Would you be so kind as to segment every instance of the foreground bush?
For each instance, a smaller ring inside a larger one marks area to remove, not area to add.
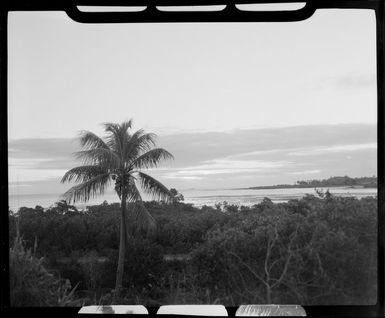
[[[268,200],[245,212],[238,212],[236,222],[208,232],[206,241],[194,250],[191,264],[196,275],[195,286],[202,291],[209,291],[217,296],[223,304],[236,305],[240,303],[297,303],[307,305],[373,305],[376,301],[376,241],[377,211],[375,198],[366,198],[360,199],[329,196],[322,198],[311,196],[281,204],[266,204]]]
[[[226,203],[212,207],[197,208],[181,202],[171,205],[154,202],[145,202],[146,207],[157,221],[157,233],[149,239],[138,235],[128,243],[125,268],[127,274],[123,282],[124,292],[121,299],[112,299],[117,264],[119,204],[93,206],[83,211],[73,211],[68,208],[60,209],[56,207],[45,210],[38,208],[22,208],[16,214],[10,215],[10,242],[17,232],[15,219],[19,219],[20,229],[27,247],[32,248],[39,241],[38,256],[45,259],[44,265],[57,271],[74,286],[79,284],[75,296],[86,300],[86,304],[143,304],[148,305],[202,303],[218,303],[234,306],[243,303],[298,303],[308,305],[373,305],[377,296],[377,198],[334,197],[328,193],[309,196],[283,203],[274,203],[267,198],[252,207],[230,205]],[[22,277],[29,267],[28,256],[13,255],[14,276]],[[21,286],[13,283],[10,291],[19,293],[36,289],[39,284]],[[37,298],[29,301],[37,306],[45,301]],[[59,288],[56,282],[51,289],[53,293]]]
[[[43,259],[39,259],[34,256],[30,249],[26,250],[20,238],[17,238],[14,245],[10,250],[10,296],[11,306],[19,307],[24,306],[80,306],[79,301],[74,301],[73,298],[74,289],[71,290],[71,285],[68,280],[64,281],[56,277],[45,268],[43,264]]]

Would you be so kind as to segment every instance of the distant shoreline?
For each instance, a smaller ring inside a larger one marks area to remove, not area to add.
[[[366,189],[370,188],[373,189],[377,189],[377,186],[371,185],[366,186],[364,185],[354,185],[356,186],[342,185],[340,186],[330,185],[312,186],[292,185],[275,185],[271,186],[258,186],[254,187],[238,188],[233,188],[230,190],[259,190],[278,189],[299,188],[303,189],[308,188],[312,189],[317,188],[343,188],[362,189]]]
[[[346,176],[336,176],[321,180],[316,180],[298,181],[294,184],[283,184],[268,186],[258,186],[243,188],[239,188],[243,190],[248,189],[256,190],[261,189],[277,189],[300,188],[342,188],[340,187],[349,188],[377,188],[377,177],[374,176],[370,177],[365,177],[353,178]]]
[[[315,194],[314,188],[324,191],[329,189],[331,193],[335,193],[342,196],[351,196],[360,197],[368,195],[377,195],[377,177],[372,177],[350,178],[346,177],[333,177],[326,180],[317,180],[299,181],[295,184],[283,184],[236,188],[218,189],[192,189],[189,191],[180,191],[183,195],[186,203],[192,204],[195,206],[201,206],[205,205],[212,206],[219,202],[227,201],[231,204],[252,205],[259,203],[264,197],[268,197],[274,202],[281,202],[302,197],[308,194]],[[8,202],[9,209],[16,211],[21,207],[34,207],[37,205],[47,208],[51,206],[56,202],[60,200],[60,194],[16,195],[10,194]],[[85,203],[76,204],[76,206],[83,208],[87,206],[101,204],[105,201],[112,203],[119,202],[116,194],[106,192],[103,196]],[[151,201],[151,198],[144,198],[144,201]]]

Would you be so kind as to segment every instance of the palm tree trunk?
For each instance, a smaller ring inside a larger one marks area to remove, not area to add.
[[[126,206],[126,241],[127,246],[129,245],[132,234],[132,228],[130,228],[130,221],[132,221],[131,215],[132,211],[132,206],[130,205]]]
[[[122,190],[121,203],[121,212],[120,233],[119,256],[118,261],[116,281],[115,290],[115,294],[118,298],[119,297],[121,292],[122,287],[122,283],[124,271],[124,266],[126,246],[126,195],[125,190],[126,189]]]
[[[266,300],[267,304],[271,304],[272,303],[271,294],[271,287],[272,286],[268,285],[266,287]]]

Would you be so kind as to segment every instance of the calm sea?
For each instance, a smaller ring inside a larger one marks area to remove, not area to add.
[[[191,203],[198,207],[205,205],[214,206],[216,203],[226,201],[230,204],[243,205],[248,206],[256,204],[260,202],[266,197],[270,198],[274,202],[286,202],[291,199],[300,198],[307,194],[316,194],[314,188],[294,188],[290,189],[261,189],[257,190],[245,189],[189,189],[179,191],[184,195],[185,203]],[[9,195],[9,206],[12,211],[17,211],[19,207],[33,207],[39,205],[45,208],[55,205],[53,204],[61,199],[59,194],[39,194],[35,195]],[[328,189],[333,195],[342,196],[353,196],[358,198],[377,195],[377,189],[369,188],[359,188],[338,187],[334,188],[319,188],[325,191]],[[89,205],[101,204],[105,200],[109,203],[119,202],[118,196],[114,193],[107,193],[102,197],[90,201],[86,204],[76,204],[77,207],[81,209]]]

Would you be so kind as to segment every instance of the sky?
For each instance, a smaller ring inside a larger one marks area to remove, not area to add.
[[[73,22],[64,12],[12,12],[9,17],[9,92],[8,115],[9,153],[9,191],[18,194],[61,193],[69,187],[58,182],[66,171],[78,164],[73,157],[73,152],[80,150],[76,137],[80,130],[89,130],[103,136],[102,122],[120,122],[133,118],[134,130],[142,128],[158,135],[157,144],[171,152],[175,159],[149,171],[168,187],[185,188],[225,188],[292,183],[297,180],[320,179],[335,175],[364,176],[376,175],[376,88],[375,21],[374,12],[362,10],[319,10],[307,21],[287,23],[116,24],[90,25]]]

